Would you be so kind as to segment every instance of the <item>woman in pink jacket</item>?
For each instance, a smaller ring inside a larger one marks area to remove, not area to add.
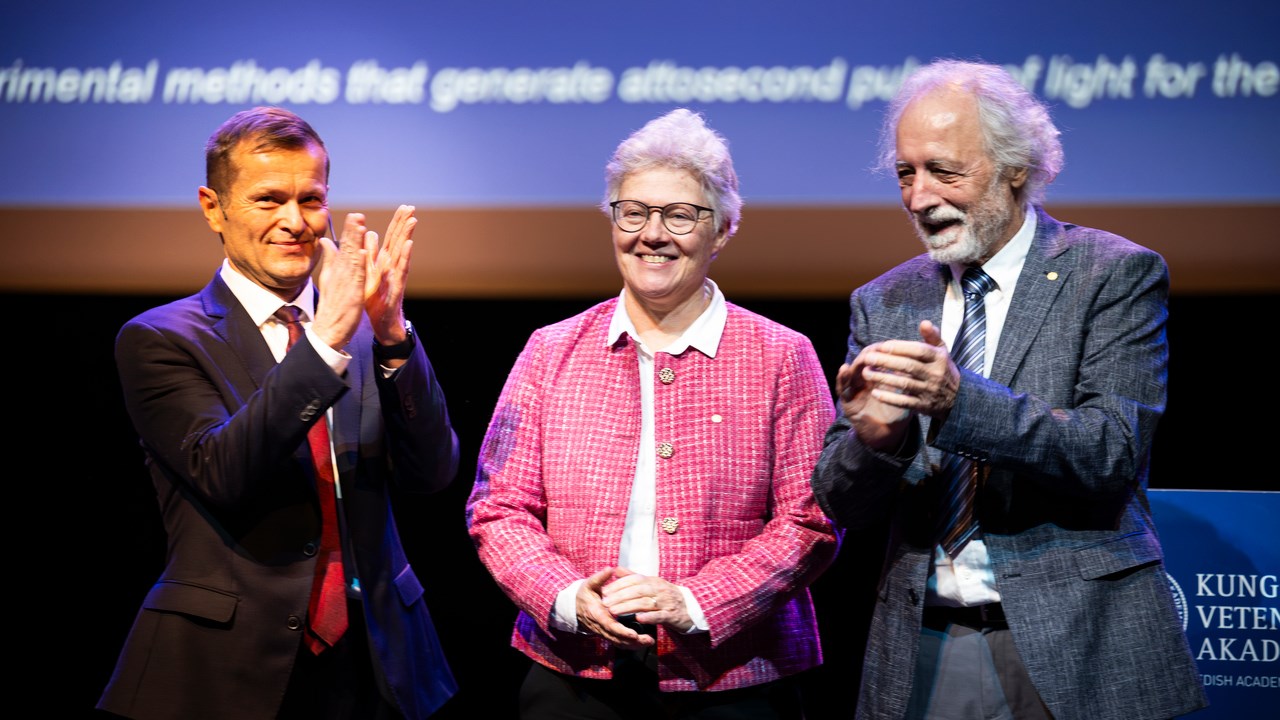
[[[506,381],[483,444],[466,519],[480,558],[520,611],[511,643],[534,661],[519,694],[522,718],[702,717],[699,712],[797,719],[803,714],[795,675],[822,662],[815,612],[807,588],[836,556],[837,536],[812,497],[809,479],[834,412],[829,386],[807,337],[728,302],[707,273],[738,226],[742,202],[727,143],[695,113],[680,108],[652,121],[621,144],[607,166],[605,203],[623,288],[618,297],[533,333]]]

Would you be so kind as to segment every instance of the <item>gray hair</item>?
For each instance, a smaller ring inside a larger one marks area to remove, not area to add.
[[[1048,108],[1000,65],[952,60],[939,60],[918,69],[906,79],[888,106],[880,138],[880,167],[894,173],[896,158],[896,132],[901,115],[911,102],[943,86],[949,86],[972,94],[977,101],[979,120],[986,152],[1000,173],[1025,168],[1028,172],[1027,181],[1021,189],[1022,197],[1033,204],[1042,204],[1048,186],[1062,169],[1064,158],[1059,131],[1051,120]]]
[[[611,214],[610,202],[617,199],[622,182],[630,173],[657,168],[685,170],[693,175],[701,185],[709,204],[718,216],[718,226],[727,227],[727,235],[732,236],[739,226],[742,202],[738,189],[738,180],[725,138],[707,126],[701,114],[683,108],[679,108],[650,121],[618,146],[605,168],[606,194],[600,208],[607,214]]]

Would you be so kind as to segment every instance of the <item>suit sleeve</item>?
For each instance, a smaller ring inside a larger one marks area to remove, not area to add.
[[[309,427],[324,416],[323,412],[349,389],[308,344],[299,343],[280,364],[267,371],[256,391],[246,396],[242,389],[253,384],[242,360],[209,328],[178,329],[136,318],[125,325],[116,338],[116,359],[126,405],[142,443],[167,472],[191,488],[209,507],[231,509],[280,480],[280,471],[303,442]],[[241,373],[239,384],[230,376]]]
[[[1040,394],[1016,391],[965,370],[951,415],[939,428],[933,444],[943,450],[968,454],[989,464],[1052,487],[1055,492],[1077,495],[1126,493],[1136,480],[1143,477],[1157,423],[1165,407],[1168,352],[1166,337],[1168,274],[1161,256],[1133,245],[1097,242],[1084,249],[1091,257],[1069,275],[1036,341],[1035,363],[1019,371],[1036,376],[1025,380],[1015,378],[1015,387],[1036,387]]]
[[[374,372],[390,449],[394,481],[403,489],[420,492],[435,492],[447,486],[455,476],[459,461],[459,448],[456,434],[452,427],[443,391],[437,380],[432,366],[419,338],[408,361],[387,379],[375,363]]]
[[[840,412],[824,436],[822,452],[812,473],[811,482],[816,499],[826,514],[843,528],[856,530],[883,520],[890,513],[904,474],[920,446],[919,423],[911,423],[903,448],[897,454],[875,451],[861,442],[848,419]],[[850,295],[850,332],[846,362],[850,362],[873,340],[861,289]]]

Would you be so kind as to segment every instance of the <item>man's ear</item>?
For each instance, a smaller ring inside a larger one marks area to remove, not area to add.
[[[209,227],[213,232],[221,234],[226,216],[221,207],[217,192],[208,187],[202,185],[198,190],[198,200],[203,214]]]
[[[1015,192],[1020,191],[1025,184],[1029,176],[1029,172],[1027,168],[1023,167],[1011,170],[1007,173],[1011,187]]]

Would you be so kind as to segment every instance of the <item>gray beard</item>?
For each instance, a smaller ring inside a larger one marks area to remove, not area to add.
[[[951,209],[938,213],[949,219],[957,217],[962,221],[959,240],[949,244],[942,244],[942,240],[924,228],[915,213],[909,213],[915,230],[931,259],[941,264],[979,265],[990,259],[990,250],[1000,240],[1000,236],[1012,218],[1012,206],[1000,201],[996,193],[996,182],[980,200],[970,207],[969,211],[955,215],[958,211]]]
[[[931,259],[940,264],[956,264],[965,265],[978,264],[990,244],[979,241],[969,221],[967,221],[957,242],[941,246],[935,246],[935,240],[936,236],[927,234],[917,224],[917,233],[924,245]]]

